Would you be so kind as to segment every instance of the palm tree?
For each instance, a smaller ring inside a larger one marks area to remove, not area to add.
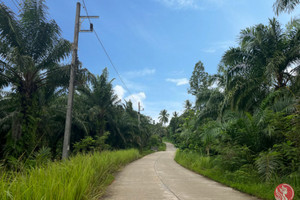
[[[14,104],[15,115],[9,115],[14,118],[12,120],[12,135],[15,141],[23,138],[24,145],[31,148],[35,139],[39,118],[40,112],[38,107],[40,103],[40,96],[56,90],[56,88],[64,83],[68,73],[68,67],[61,67],[58,63],[68,56],[72,45],[66,40],[60,38],[60,29],[53,19],[49,21],[46,18],[46,7],[43,0],[29,0],[24,2],[19,18],[16,18],[13,12],[2,3],[0,5],[0,52],[1,62],[3,66],[0,71],[0,88],[2,89],[9,85],[12,89],[10,106]]]
[[[113,121],[112,116],[113,118],[115,112],[114,107],[116,103],[118,103],[117,99],[117,95],[114,93],[111,81],[108,81],[108,70],[105,68],[103,71],[101,76],[97,76],[91,83],[91,87],[87,86],[79,88],[79,90],[84,97],[82,103],[88,106],[87,110],[89,117],[90,122],[94,122],[91,128],[95,135],[102,136],[106,130],[107,123],[111,122]]]
[[[158,116],[160,123],[164,124],[163,125],[168,122],[168,120],[169,114],[168,114],[166,109],[163,109],[161,112],[160,110],[159,117]]]
[[[210,153],[211,147],[215,141],[216,141],[219,136],[221,132],[221,124],[216,121],[209,121],[203,126],[203,130],[204,130],[200,135],[201,142],[202,142],[205,148],[207,156],[210,156]]]
[[[220,108],[224,100],[224,94],[219,91],[217,88],[208,90],[204,93],[199,93],[196,98],[196,105],[199,105],[196,107],[200,108],[199,111],[198,116],[199,122],[202,121],[207,118],[216,119],[217,119],[220,113]]]
[[[299,37],[300,31],[298,20],[294,20],[288,25],[286,30],[281,29],[279,22],[274,19],[270,19],[268,26],[260,24],[246,29],[241,32],[240,39],[240,47],[230,49],[224,54],[222,61],[227,67],[227,73],[226,78],[227,82],[225,92],[227,95],[225,99],[231,104],[233,108],[239,108],[249,110],[253,109],[253,107],[258,106],[270,90],[274,88],[277,89],[284,88],[291,84],[295,81],[295,77],[287,70],[291,65],[296,65],[295,70],[299,70],[299,63],[300,55],[299,51],[300,43]]]
[[[186,111],[190,110],[192,108],[192,104],[190,100],[186,100],[185,103],[184,107]]]
[[[178,112],[174,111],[176,112],[173,112],[173,118],[176,118],[174,119],[178,118]]]
[[[283,12],[287,12],[289,13],[293,11],[296,6],[300,3],[300,0],[276,0],[276,1],[273,5],[274,10],[276,14],[277,15],[278,15]]]
[[[300,29],[299,19],[292,20],[287,26],[288,27],[285,32],[280,26],[279,22],[274,18],[269,20],[269,26],[257,25],[256,27],[244,30],[241,35],[240,40],[241,40],[242,48],[248,51],[256,51],[257,53],[252,55],[251,57],[257,60],[257,56],[262,57],[265,65],[263,69],[266,77],[270,77],[273,84],[277,89],[279,88],[286,87],[289,81],[291,81],[292,76],[289,71],[287,73],[287,68],[293,64],[297,64],[299,67],[300,52],[299,54],[300,43],[299,39]]]

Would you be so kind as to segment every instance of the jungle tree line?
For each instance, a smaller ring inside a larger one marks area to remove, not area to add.
[[[0,4],[0,121],[0,159],[7,163],[18,162],[33,157],[37,151],[53,158],[59,158],[62,150],[63,130],[64,130],[70,65],[65,63],[71,51],[71,43],[61,37],[61,31],[55,21],[47,18],[47,7],[44,0],[28,0],[23,2],[21,13],[17,15],[3,3]],[[100,76],[91,73],[80,64],[76,70],[75,91],[71,141],[71,150],[78,152],[82,151],[125,148],[133,147],[142,149],[146,147],[152,134],[152,120],[148,117],[141,114],[141,129],[138,128],[138,113],[134,110],[131,102],[121,103],[113,91],[112,82],[109,78],[107,69],[104,69]]]
[[[203,64],[200,60],[195,66],[190,81],[190,87],[188,92],[194,95],[196,100],[194,106],[187,110],[180,116],[174,115],[171,120],[168,129],[171,138],[181,150],[198,152],[204,156],[211,157],[214,161],[215,166],[219,167],[226,171],[249,173],[249,177],[257,174],[265,181],[283,178],[285,180],[300,180],[300,89],[300,20],[296,18],[291,20],[284,28],[275,18],[269,20],[269,24],[259,24],[245,29],[240,32],[238,46],[230,48],[224,53],[216,74],[211,75],[206,72]],[[293,9],[300,1],[277,1],[274,5],[277,13]],[[295,185],[300,186],[298,181]]]

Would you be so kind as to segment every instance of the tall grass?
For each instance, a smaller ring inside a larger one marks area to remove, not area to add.
[[[295,181],[291,181],[287,179],[280,179],[269,182],[262,181],[259,177],[257,171],[250,166],[244,166],[238,170],[233,172],[224,170],[217,164],[216,159],[209,157],[204,157],[197,153],[183,152],[178,150],[175,157],[175,161],[181,165],[193,171],[212,179],[236,189],[249,194],[254,195],[262,199],[273,200],[274,198],[274,191],[277,185],[284,182],[290,184],[294,187],[295,193],[295,199],[300,199],[300,195],[296,192],[300,191],[299,184]]]
[[[209,169],[213,167],[210,157],[205,157],[198,153],[192,152],[183,152],[179,150],[177,150],[175,158],[176,161],[179,162],[183,163],[185,166],[189,166],[189,168],[190,168],[195,171],[195,170],[200,169]]]
[[[82,155],[77,155],[66,161],[50,163],[47,166],[39,168],[34,168],[22,173],[14,173],[10,174],[3,172],[0,175],[0,199],[3,200],[9,199],[20,200],[39,200],[43,199],[56,200],[97,199],[103,194],[105,188],[113,179],[113,173],[126,164],[140,157],[138,150],[121,150],[123,151],[106,152]]]

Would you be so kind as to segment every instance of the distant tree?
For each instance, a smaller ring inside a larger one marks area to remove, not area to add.
[[[178,112],[174,111],[176,112],[173,112],[173,116],[174,118],[178,118]]]
[[[163,109],[161,112],[160,110],[159,117],[158,117],[161,124],[162,122],[163,126],[165,123],[168,123],[168,119],[169,115],[167,112],[167,110]]]
[[[175,111],[174,113],[173,111],[173,116],[171,120],[170,121],[169,127],[170,133],[169,133],[170,135],[175,134],[176,130],[177,129],[179,128],[179,124],[180,118],[179,113]]]
[[[276,14],[277,15],[278,15],[283,12],[287,12],[289,13],[293,11],[296,6],[300,3],[300,0],[276,0],[276,1],[273,5],[274,10]]]
[[[190,94],[195,95],[201,91],[209,86],[209,76],[207,72],[205,72],[204,66],[202,62],[200,60],[199,62],[195,64],[194,70],[191,77],[189,81],[190,85],[190,87],[188,91]]]
[[[192,104],[190,100],[186,100],[185,103],[184,107],[187,112],[189,110],[192,109]]]

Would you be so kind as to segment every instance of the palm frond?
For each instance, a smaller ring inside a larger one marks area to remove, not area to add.
[[[299,0],[275,0],[277,1],[273,4],[273,8],[276,14],[277,15],[278,15],[283,12],[287,12],[289,13],[293,11],[294,9],[300,2]]]

